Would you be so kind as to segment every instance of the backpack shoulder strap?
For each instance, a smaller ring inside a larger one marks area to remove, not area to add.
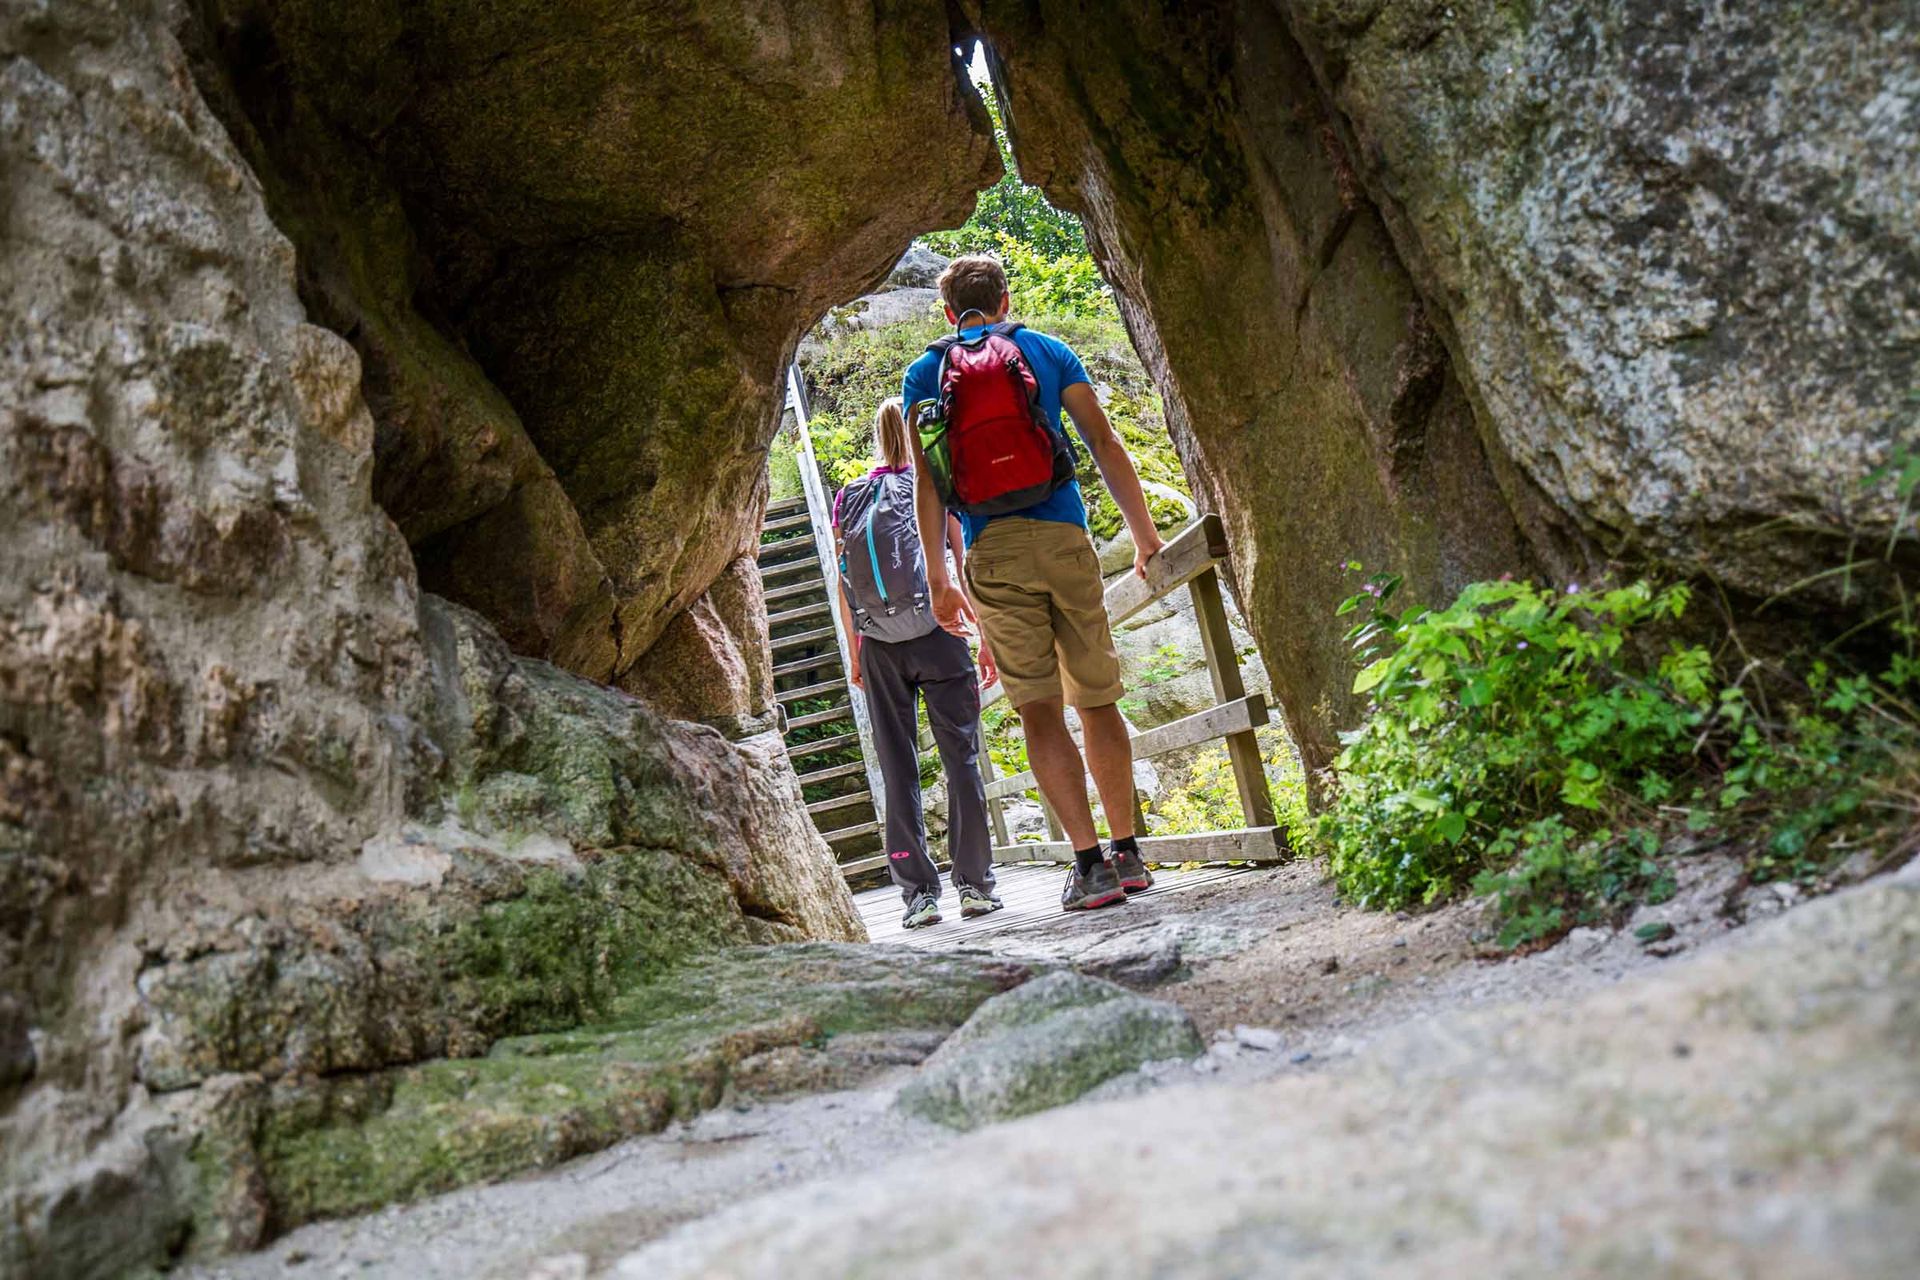
[[[1020,331],[1026,327],[1022,322],[1014,321],[1003,321],[989,327],[990,332],[1011,338]]]
[[[871,477],[860,477],[850,482],[841,489],[834,499],[831,515],[831,525],[837,532],[840,528],[842,511],[849,496],[855,494],[857,490],[863,490],[870,482]]]
[[[926,351],[944,358],[948,350],[954,345],[960,341],[958,334],[946,334],[927,345]]]

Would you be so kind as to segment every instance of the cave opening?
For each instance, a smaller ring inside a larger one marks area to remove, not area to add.
[[[961,222],[919,235],[875,289],[833,306],[798,344],[780,429],[768,453],[768,515],[762,550],[776,701],[783,705],[806,800],[845,869],[879,875],[878,774],[867,763],[860,701],[837,686],[848,636],[835,611],[834,573],[815,574],[800,567],[806,560],[833,561],[830,533],[803,549],[789,532],[806,512],[834,508],[834,495],[882,463],[875,416],[883,401],[904,395],[903,375],[936,339],[953,332],[937,282],[948,262],[962,254],[992,254],[1007,270],[1010,319],[1064,342],[1095,391],[1101,411],[1132,459],[1158,532],[1169,541],[1202,516],[1168,426],[1160,389],[1140,351],[1081,218],[1025,180],[1016,158],[1003,65],[983,38],[954,46],[955,72],[990,123],[1002,171]],[[1160,615],[1115,633],[1128,693],[1121,708],[1134,730],[1147,730],[1206,709],[1213,691],[1191,601],[1181,592]],[[1146,771],[1153,828],[1166,835],[1195,835],[1244,825],[1224,747],[1181,753]],[[1073,442],[1087,527],[1109,588],[1132,572],[1134,547],[1093,452],[1077,426],[1063,414],[1062,427]],[[989,702],[982,719],[985,748],[1000,775],[1023,773],[1028,765],[1020,720],[1004,702]],[[1260,729],[1259,751],[1271,764],[1273,785],[1298,789],[1298,757],[1278,724]],[[939,759],[921,706],[921,767],[927,807],[942,821]],[[1013,826],[998,838],[1035,837],[1048,822],[1032,793],[1013,805]],[[1264,697],[1266,681],[1244,623],[1229,603],[1232,654],[1253,659],[1252,679]]]

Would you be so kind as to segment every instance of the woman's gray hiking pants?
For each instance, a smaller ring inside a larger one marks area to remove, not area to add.
[[[923,891],[940,894],[939,876],[928,853],[921,800],[916,733],[916,694],[925,701],[929,723],[945,769],[949,815],[948,847],[954,883],[990,892],[994,882],[983,782],[978,769],[977,750],[980,705],[974,665],[966,643],[941,629],[906,642],[862,641],[860,661],[874,745],[885,786],[885,838],[892,878],[906,900]]]

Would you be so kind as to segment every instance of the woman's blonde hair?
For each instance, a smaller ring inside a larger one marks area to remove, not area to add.
[[[874,422],[874,435],[884,465],[893,468],[905,467],[911,463],[912,455],[908,432],[904,417],[901,397],[890,397],[879,405]]]

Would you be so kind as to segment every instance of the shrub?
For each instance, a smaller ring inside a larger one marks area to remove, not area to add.
[[[1486,864],[1545,841],[1565,845],[1600,826],[1581,817],[1659,803],[1672,794],[1671,776],[1713,707],[1710,656],[1701,647],[1673,647],[1653,659],[1628,640],[1653,621],[1680,617],[1689,596],[1684,586],[1656,590],[1643,581],[1612,590],[1552,592],[1521,581],[1471,584],[1447,609],[1396,615],[1387,609],[1399,580],[1377,575],[1341,611],[1371,610],[1350,634],[1367,662],[1353,688],[1372,697],[1366,723],[1342,739],[1336,798],[1320,825],[1342,891],[1366,906],[1393,907],[1430,902],[1466,887]],[[1560,815],[1560,826],[1531,826]]]
[[[1738,680],[1725,681],[1705,647],[1653,642],[1648,634],[1682,617],[1689,591],[1637,582],[1613,589],[1555,591],[1507,581],[1472,584],[1446,610],[1392,612],[1398,578],[1376,574],[1339,611],[1367,614],[1349,633],[1362,665],[1354,689],[1370,696],[1368,715],[1335,762],[1333,798],[1317,825],[1340,889],[1363,905],[1390,908],[1431,902],[1469,887],[1494,898],[1504,947],[1534,942],[1673,893],[1670,856],[1711,839],[1740,847],[1752,878],[1816,881],[1861,840],[1891,838],[1886,860],[1913,848],[1920,719],[1904,696],[1919,674],[1910,626],[1894,628],[1902,648],[1880,676],[1836,675],[1823,659],[1804,668],[1745,660]]]

